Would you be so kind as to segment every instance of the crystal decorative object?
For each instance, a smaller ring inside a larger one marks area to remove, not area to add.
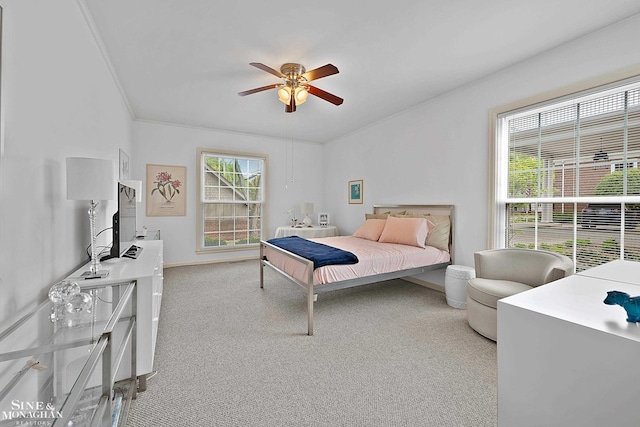
[[[80,293],[81,289],[77,283],[68,280],[64,280],[53,285],[50,289],[48,295],[49,299],[55,304],[61,304],[65,302],[71,295],[75,294]]]
[[[65,307],[68,313],[91,312],[92,304],[92,296],[85,292],[80,292],[70,296],[67,300]]]
[[[51,309],[50,318],[51,322],[56,322],[64,319],[64,306],[61,304],[54,304]]]

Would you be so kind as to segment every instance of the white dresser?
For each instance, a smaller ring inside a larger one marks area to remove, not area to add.
[[[640,382],[640,323],[627,323],[625,310],[617,305],[607,305],[603,303],[608,291],[622,291],[634,296],[640,295],[640,263],[618,260],[512,296],[498,301],[498,423],[500,427],[523,426],[567,427],[574,426],[588,427],[638,425],[639,415],[637,405]]]
[[[118,283],[136,281],[137,291],[137,327],[136,331],[137,349],[136,353],[137,373],[139,380],[139,390],[143,392],[146,388],[146,375],[152,372],[153,366],[163,288],[163,240],[140,240],[135,243],[143,249],[137,259],[121,258],[116,258],[101,262],[103,269],[107,269],[111,272],[106,278],[85,280],[80,277],[83,272],[89,270],[89,263],[72,274],[68,279],[77,282],[81,287],[85,284],[95,284]],[[126,378],[129,373],[118,371],[118,377]]]

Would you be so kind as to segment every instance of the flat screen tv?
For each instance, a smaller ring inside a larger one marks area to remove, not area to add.
[[[112,244],[109,255],[102,258],[103,259],[122,257],[136,258],[142,249],[134,244],[136,240],[136,204],[136,189],[122,183],[118,183],[118,211],[113,215],[112,222]]]

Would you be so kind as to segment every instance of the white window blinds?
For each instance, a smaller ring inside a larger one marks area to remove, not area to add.
[[[629,85],[541,106],[536,106],[499,117],[499,148],[503,164],[497,168],[498,202],[504,212],[499,218],[504,247],[526,247],[556,251],[572,257],[580,270],[615,259],[640,259],[640,232],[637,226],[640,221],[640,169],[636,168],[640,160],[640,83]]]

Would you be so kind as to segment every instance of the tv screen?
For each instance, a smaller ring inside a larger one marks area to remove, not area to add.
[[[113,215],[112,224],[112,233],[113,237],[111,250],[109,255],[102,259],[120,257],[124,256],[132,258],[136,258],[141,249],[134,245],[136,238],[136,189],[122,183],[118,183],[118,211]]]

